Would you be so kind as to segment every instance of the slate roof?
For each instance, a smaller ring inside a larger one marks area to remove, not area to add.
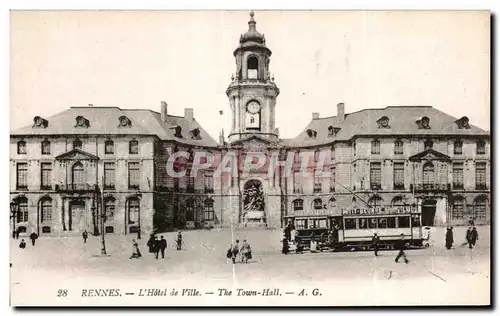
[[[182,143],[199,146],[215,147],[219,145],[200,125],[195,119],[191,121],[183,117],[168,115],[166,122],[162,122],[160,113],[144,109],[121,109],[117,107],[108,107],[88,106],[86,107],[72,107],[64,111],[50,117],[42,117],[48,121],[48,126],[44,128],[40,127],[33,127],[33,124],[11,131],[11,136],[46,135],[127,135],[145,135],[156,136],[163,140],[173,140]],[[79,115],[83,117],[89,121],[89,127],[76,127],[76,119]],[[131,125],[126,127],[119,126],[119,118],[124,115],[131,121]],[[200,132],[201,139],[192,139],[189,132],[197,127]],[[174,126],[181,126],[183,138],[175,137]]]
[[[356,112],[346,114],[344,121],[340,121],[339,117],[335,116],[325,118],[313,119],[299,135],[288,142],[289,147],[306,147],[332,143],[336,141],[344,141],[349,140],[356,136],[369,135],[423,135],[462,135],[489,136],[490,133],[470,124],[470,129],[460,129],[455,122],[457,118],[453,117],[430,106],[387,106],[389,107],[378,109],[367,109]],[[430,119],[429,129],[420,129],[416,121],[425,116]],[[385,115],[389,120],[389,128],[379,128],[378,120]],[[335,136],[329,136],[328,126],[341,128]],[[309,137],[307,132],[309,129],[317,132],[316,136],[313,140]]]

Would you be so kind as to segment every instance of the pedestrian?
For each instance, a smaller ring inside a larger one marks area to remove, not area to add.
[[[244,240],[240,250],[241,254],[241,261],[245,263],[248,263],[248,260],[252,258],[251,252],[251,248],[249,244],[248,245],[247,240]]]
[[[318,244],[314,236],[314,234],[311,238],[310,245],[310,251],[311,253],[315,253],[318,252]]]
[[[165,240],[163,235],[162,234],[159,244],[159,248],[161,252],[162,259],[164,259],[165,255],[165,250],[167,247],[167,241]]]
[[[19,245],[19,248],[24,249],[26,248],[26,244],[24,240],[25,239],[22,239]]]
[[[157,236],[155,236],[154,243],[154,250],[155,258],[158,259],[160,248],[160,241]]]
[[[35,242],[38,237],[38,236],[34,231],[30,234],[30,238],[32,242],[32,246],[35,246]]]
[[[445,240],[445,245],[446,249],[450,250],[454,241],[453,238],[453,232],[452,227],[448,227],[447,230]]]
[[[372,245],[374,249],[374,252],[375,256],[378,256],[378,252],[380,241],[380,237],[376,234],[378,233],[374,233],[374,235],[372,239]]]
[[[282,240],[282,253],[286,255],[289,253],[289,248],[288,241],[286,237],[286,235]]]
[[[295,233],[295,245],[296,247],[295,252],[298,253],[302,254],[303,252],[303,248],[300,235],[299,234],[297,230]]]
[[[19,239],[20,235],[20,230],[18,227],[16,230],[16,239]]]
[[[82,233],[82,237],[84,241],[85,244],[88,237],[88,234],[86,230]]]
[[[149,253],[154,253],[155,243],[155,235],[153,234],[151,234],[148,240],[146,245],[147,245]]]
[[[291,222],[289,222],[285,228],[284,231],[285,238],[289,241],[291,238]]]
[[[138,247],[138,244],[134,238],[133,241],[133,251],[131,256],[130,259],[137,258],[138,258],[142,257],[141,253]]]
[[[231,258],[234,265],[236,262],[237,257],[239,253],[239,241],[238,238],[235,242],[235,244],[231,246]]]
[[[404,259],[406,264],[410,263],[406,256],[404,251],[405,249],[406,243],[404,239],[404,234],[400,234],[400,239],[396,245],[399,252],[396,258],[395,257],[395,262],[399,262],[398,261],[402,256]]]
[[[180,230],[179,230],[177,235],[177,239],[176,241],[177,245],[177,249],[178,251],[182,249],[182,235]]]
[[[17,229],[16,229],[12,231],[12,238],[15,239],[16,239],[17,231]]]
[[[469,245],[469,248],[472,249],[478,239],[478,233],[476,227],[473,227],[472,230],[469,226],[469,230],[467,232],[467,241]]]

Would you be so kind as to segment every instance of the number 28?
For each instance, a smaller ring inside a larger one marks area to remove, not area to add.
[[[66,297],[68,293],[68,290],[66,289],[59,289],[57,292],[57,297]]]

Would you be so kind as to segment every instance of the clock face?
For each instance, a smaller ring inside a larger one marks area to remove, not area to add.
[[[253,114],[257,113],[260,109],[260,105],[257,102],[253,101],[249,103],[248,103],[247,107],[247,111]]]

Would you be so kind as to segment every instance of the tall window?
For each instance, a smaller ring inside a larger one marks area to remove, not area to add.
[[[17,200],[17,202],[19,206],[19,212],[17,217],[16,215],[16,219],[17,223],[26,222],[28,222],[28,202],[27,198],[23,197]]]
[[[74,140],[73,143],[73,149],[75,149],[82,150],[83,146],[82,141],[78,140]]]
[[[195,180],[191,171],[191,169],[188,169],[186,172],[187,184],[187,188],[188,192],[194,192],[195,183],[194,179]]]
[[[41,188],[44,189],[50,189],[52,185],[52,164],[50,163],[41,163]]]
[[[115,215],[115,199],[113,198],[107,198],[104,203],[104,207],[106,216],[106,222],[114,221]]]
[[[109,140],[105,141],[105,154],[114,154],[114,142],[112,140]]]
[[[481,155],[485,154],[486,152],[486,145],[485,141],[481,140],[478,140],[476,144],[476,154]]]
[[[376,140],[373,140],[371,143],[371,154],[380,154],[380,141]]]
[[[247,63],[247,75],[248,79],[257,79],[258,77],[258,60],[256,57],[252,56],[248,58]]]
[[[214,206],[214,201],[211,199],[207,199],[204,203],[205,208],[204,211],[204,220],[207,221],[212,221],[215,219]]]
[[[296,193],[301,193],[302,191],[302,185],[300,173],[297,171],[295,171],[293,177],[293,192]]]
[[[50,155],[51,153],[51,145],[50,141],[47,140],[43,140],[41,144],[41,154],[44,155]]]
[[[205,174],[204,177],[204,185],[205,193],[213,193],[214,191],[214,184],[213,175],[209,174]]]
[[[378,207],[382,207],[383,203],[383,199],[381,197],[377,196],[373,196],[368,202],[368,204],[370,207],[374,207],[374,208]]]
[[[294,153],[294,162],[296,163],[300,163],[300,152],[298,151]]]
[[[41,203],[41,223],[47,223],[52,221],[52,200],[50,199],[43,199]]]
[[[394,154],[399,155],[403,154],[403,142],[400,140],[396,140],[394,146]]]
[[[17,163],[17,181],[16,186],[18,190],[28,189],[28,164],[26,163]]]
[[[424,188],[431,189],[434,184],[434,166],[431,162],[427,162],[423,167],[423,182]]]
[[[335,192],[336,173],[336,167],[331,167],[330,170],[330,192]]]
[[[463,144],[462,142],[457,140],[457,141],[454,142],[454,154],[457,155],[461,155],[463,152]]]
[[[486,162],[477,162],[475,168],[475,175],[476,189],[479,190],[484,190],[487,188],[486,183]]]
[[[380,161],[375,163],[371,163],[370,166],[370,180],[371,188],[374,189],[380,189],[381,187],[381,165]]]
[[[453,189],[463,189],[464,185],[463,165],[463,163],[453,163],[452,175],[453,185]]]
[[[138,218],[140,210],[140,204],[138,199],[136,198],[130,198],[128,201],[128,211],[127,209],[128,217],[128,223],[131,224],[135,224],[138,220]]]
[[[318,149],[314,151],[314,161],[317,162],[318,162],[319,158],[320,151]]]
[[[129,154],[138,154],[139,150],[138,141],[137,141],[134,140],[129,142]]]
[[[186,221],[194,221],[194,202],[192,199],[188,199],[186,203]]]
[[[393,185],[395,190],[400,190],[404,189],[404,163],[402,162],[398,162],[393,164]]]
[[[26,142],[24,141],[20,141],[18,142],[17,143],[17,152],[19,155],[23,155],[27,153],[27,149]]]
[[[104,164],[104,188],[107,189],[114,189],[115,187],[115,181],[116,176],[115,167],[115,163],[113,162],[107,162],[105,163]]]
[[[452,219],[463,219],[464,214],[465,202],[463,198],[461,197],[457,197],[453,200]]]
[[[316,170],[314,173],[314,184],[313,191],[314,193],[318,193],[322,191],[321,175],[321,171],[320,170]]]
[[[323,207],[322,200],[319,198],[313,200],[313,208],[316,210],[322,209]]]
[[[293,211],[302,211],[303,209],[303,200],[301,199],[297,199],[293,201]]]
[[[488,202],[487,198],[483,196],[480,196],[474,200],[474,210],[475,218],[483,220],[486,220],[487,216]]]
[[[82,164],[80,163],[75,163],[72,168],[72,183],[74,188],[81,188],[84,186],[86,182],[84,169]]]
[[[129,189],[139,189],[140,183],[140,172],[139,163],[137,162],[129,162],[128,165],[128,175]]]

